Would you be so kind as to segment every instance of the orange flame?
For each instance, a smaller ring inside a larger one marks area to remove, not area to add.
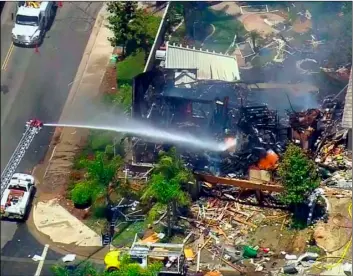
[[[266,170],[271,170],[276,168],[278,164],[277,163],[279,159],[278,155],[274,152],[274,151],[271,150],[267,151],[267,155],[259,161],[257,165],[258,165],[259,169]]]

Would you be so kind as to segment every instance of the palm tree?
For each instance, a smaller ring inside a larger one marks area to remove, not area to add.
[[[167,206],[168,235],[170,238],[171,234],[171,227],[174,220],[175,223],[177,204],[186,206],[189,202],[189,195],[182,190],[182,184],[191,181],[193,177],[190,171],[185,168],[183,162],[177,154],[175,148],[173,148],[167,153],[164,152],[160,154],[160,158],[154,170],[148,186],[142,198],[142,199],[151,198],[151,197],[155,199],[159,202]],[[173,216],[173,222],[172,219],[171,213]]]
[[[109,159],[106,153],[100,152],[96,152],[94,158],[90,160],[84,160],[80,163],[86,168],[87,172],[87,180],[91,182],[93,186],[97,187],[96,191],[102,191],[104,192],[99,194],[95,195],[95,199],[101,198],[105,197],[107,202],[109,202],[109,192],[110,184],[115,178],[118,169],[123,163],[121,156],[116,156],[112,159]]]
[[[257,46],[256,44],[257,40],[262,36],[256,31],[254,30],[250,32],[250,36],[252,43],[253,49],[256,50]]]

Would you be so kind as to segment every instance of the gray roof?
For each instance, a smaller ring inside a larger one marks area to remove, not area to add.
[[[344,110],[342,121],[342,127],[350,129],[352,128],[352,67],[351,69],[350,76],[347,90],[346,94]]]
[[[197,69],[197,80],[212,80],[235,81],[240,80],[239,70],[236,57],[228,55],[191,48],[174,45],[176,44],[170,45],[167,42],[166,53],[165,68],[170,69]]]

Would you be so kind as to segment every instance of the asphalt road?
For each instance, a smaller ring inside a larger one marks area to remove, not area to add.
[[[86,45],[97,15],[102,3],[98,2],[64,2],[63,7],[58,9],[55,20],[47,34],[43,44],[39,47],[39,54],[33,49],[13,47],[11,41],[11,31],[13,23],[11,19],[11,12],[15,3],[8,2],[2,11],[1,26],[1,85],[2,89],[1,98],[1,171],[5,167],[23,134],[26,121],[32,118],[37,118],[44,122],[54,122],[58,120],[66,100],[84,51]],[[38,262],[34,262],[29,256],[42,255],[44,245],[39,244],[29,233],[25,224],[18,224],[13,222],[1,221],[1,275],[34,275],[38,267]],[[43,159],[46,152],[52,135],[51,130],[44,128],[37,136],[28,150],[18,169],[19,173],[31,169]],[[50,268],[61,256],[51,251],[49,246],[41,275],[50,275]]]

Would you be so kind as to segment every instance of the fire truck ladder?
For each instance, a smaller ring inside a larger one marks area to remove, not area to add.
[[[39,132],[42,127],[42,123],[37,120],[31,120],[26,123],[26,130],[23,135],[17,147],[11,157],[1,175],[1,194],[3,193],[10,181],[17,168],[30,145],[34,138]]]

